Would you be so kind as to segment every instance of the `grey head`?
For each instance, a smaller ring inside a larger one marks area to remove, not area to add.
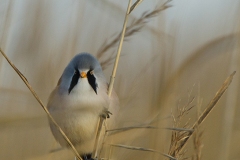
[[[100,64],[96,58],[90,54],[88,53],[79,53],[81,54],[77,54],[69,63],[65,69],[58,83],[59,88],[59,92],[62,94],[70,94],[72,90],[77,84],[80,80],[81,82],[81,71],[86,71],[86,79],[87,77],[89,83],[97,95],[98,82],[101,81],[101,82],[106,83],[106,81]]]

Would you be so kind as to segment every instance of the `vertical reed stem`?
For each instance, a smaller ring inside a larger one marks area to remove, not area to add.
[[[128,17],[130,12],[131,4],[132,0],[129,0],[127,11],[126,13],[124,22],[122,31],[121,38],[119,44],[115,61],[114,66],[110,80],[108,91],[108,95],[110,98],[112,91],[114,82],[116,74],[118,64],[122,47],[123,43],[123,41],[126,29]],[[99,124],[96,137],[93,151],[92,156],[92,158],[96,159],[99,155],[98,150],[100,135],[102,128],[102,126],[104,122],[104,119],[101,115],[100,117]]]

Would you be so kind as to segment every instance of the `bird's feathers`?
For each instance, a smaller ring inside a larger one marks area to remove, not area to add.
[[[100,65],[96,58],[91,55],[86,53],[82,53],[75,56],[70,62],[65,69],[56,87],[51,94],[47,106],[49,110],[53,117],[68,137],[72,143],[76,146],[80,154],[87,154],[92,152],[99,116],[104,110],[110,106],[110,111],[115,108],[113,112],[118,108],[118,100],[116,94],[114,98],[109,98],[107,94],[107,83],[106,81]],[[60,133],[50,121],[51,130],[56,140],[63,146],[68,146]],[[87,78],[80,78],[80,72],[84,72],[87,73]],[[111,117],[109,122],[114,121]],[[75,73],[78,71],[79,73]]]

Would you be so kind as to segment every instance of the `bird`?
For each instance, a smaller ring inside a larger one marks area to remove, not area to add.
[[[112,126],[115,124],[116,120],[117,113],[119,109],[118,98],[114,90],[110,98],[108,95],[108,84],[105,77],[100,64],[96,58],[92,55],[88,53],[79,53],[71,60],[64,70],[55,88],[51,93],[49,97],[47,107],[50,113],[54,119],[66,135],[77,150],[80,156],[85,160],[90,159],[92,153],[97,129],[99,117],[100,116],[108,117],[110,112],[113,114],[107,121],[108,126]],[[49,119],[50,128],[53,135],[62,147],[70,147],[54,124]]]

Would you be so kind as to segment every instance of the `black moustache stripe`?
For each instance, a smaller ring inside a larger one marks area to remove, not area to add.
[[[70,93],[75,86],[78,82],[80,75],[79,71],[77,70],[75,70],[75,72],[72,78],[70,86],[68,90],[69,95]]]
[[[91,75],[92,70],[89,70],[87,73],[87,75],[88,81],[91,86],[97,95],[97,88],[98,86],[96,82],[96,79],[92,73]]]

